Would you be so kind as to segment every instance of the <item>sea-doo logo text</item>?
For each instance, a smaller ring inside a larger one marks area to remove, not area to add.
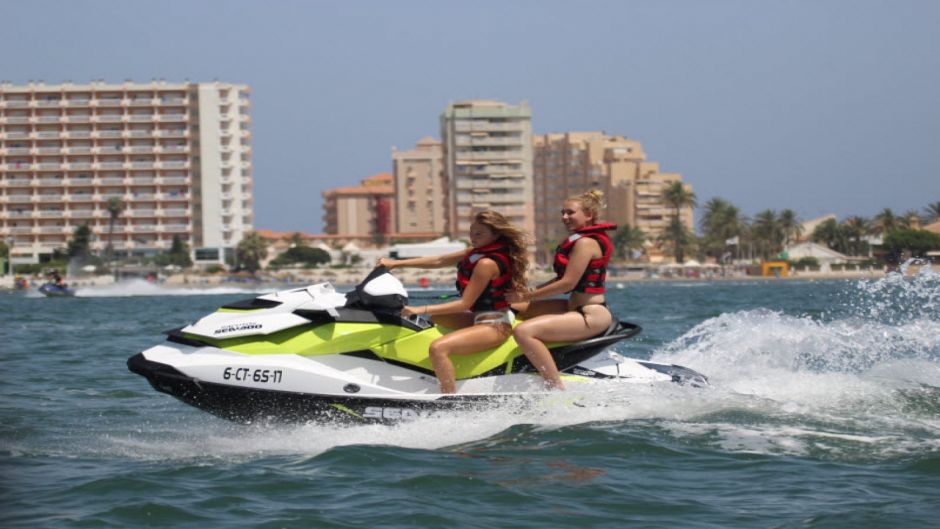
[[[249,330],[258,330],[262,328],[262,324],[254,322],[244,322],[246,323],[241,323],[223,326],[215,330],[213,334],[216,335]]]

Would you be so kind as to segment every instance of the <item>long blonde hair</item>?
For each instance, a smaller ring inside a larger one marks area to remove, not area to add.
[[[597,224],[600,211],[606,207],[606,205],[603,201],[603,192],[596,189],[592,189],[579,195],[575,195],[568,198],[567,201],[576,201],[580,203],[582,210],[590,214],[593,218],[593,222]]]
[[[521,290],[526,288],[527,284],[526,273],[528,266],[528,251],[527,247],[528,237],[526,232],[510,224],[503,215],[495,211],[487,210],[477,213],[474,217],[474,221],[489,228],[498,236],[497,240],[506,243],[509,247],[509,252],[512,263],[512,281],[514,290]]]

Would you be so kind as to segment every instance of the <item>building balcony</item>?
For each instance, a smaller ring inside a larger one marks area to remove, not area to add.
[[[155,135],[155,131],[145,130],[132,130],[128,132],[130,137],[151,137]]]
[[[187,177],[162,177],[159,183],[169,185],[183,185],[189,183]]]
[[[189,215],[189,209],[164,209],[161,214],[165,217],[183,217]]]
[[[88,106],[92,103],[90,99],[66,99],[66,106],[72,107],[81,106]]]
[[[149,185],[153,186],[157,183],[157,179],[153,177],[136,177],[134,178],[130,178],[129,183],[133,185]]]
[[[155,116],[150,114],[136,114],[130,116],[129,119],[130,122],[148,122],[153,121]]]
[[[34,137],[44,139],[59,138],[62,133],[58,131],[42,131],[33,133]]]
[[[92,105],[97,106],[120,106],[123,100],[119,98],[99,98],[92,101]]]
[[[189,224],[166,224],[161,227],[163,232],[170,233],[182,233],[190,231]]]
[[[160,132],[155,136],[164,137],[188,137],[188,130],[172,130],[164,129],[157,132]]]
[[[19,211],[9,211],[5,213],[11,218],[24,219],[33,218],[35,212],[31,210]]]
[[[5,100],[4,103],[9,108],[25,108],[29,107],[29,101],[25,100]]]
[[[65,201],[66,196],[62,195],[41,195],[37,198],[39,202],[61,202]]]
[[[28,179],[12,179],[8,180],[4,180],[7,186],[19,186],[23,187],[32,185],[32,180]]]
[[[9,229],[10,233],[15,234],[33,234],[33,227],[26,227],[14,226]]]
[[[7,124],[26,124],[30,123],[30,117],[11,116],[3,117],[3,121]]]
[[[96,179],[96,184],[105,186],[114,185],[124,185],[125,181],[125,178],[108,177],[106,178],[102,178]]]
[[[96,217],[94,210],[74,210],[69,213],[69,217],[77,219],[87,219]]]
[[[124,115],[99,115],[93,117],[92,120],[93,122],[102,123],[123,123],[124,119]]]
[[[98,131],[94,133],[94,137],[103,138],[118,138],[123,137],[123,132],[119,130],[106,130],[104,131]]]
[[[102,169],[123,169],[125,164],[122,162],[97,162],[97,168]]]
[[[158,227],[154,224],[139,224],[137,225],[133,225],[129,227],[129,231],[136,233],[155,233],[158,231]]]
[[[30,138],[30,134],[25,132],[6,132],[5,136],[8,139],[26,139]]]
[[[182,161],[161,161],[159,163],[161,168],[174,169],[182,169],[188,167],[188,162]]]
[[[175,122],[186,121],[189,117],[185,114],[163,114],[157,116],[157,120],[161,122]]]
[[[61,179],[38,179],[38,185],[46,187],[50,186],[57,187],[61,187],[65,185],[65,181]]]
[[[92,131],[66,131],[63,135],[63,137],[70,138],[92,138]]]
[[[155,105],[157,101],[147,98],[149,99],[134,99],[130,100],[129,105],[134,107],[151,106]]]
[[[189,148],[188,146],[159,146],[159,152],[164,153],[181,153],[188,152]]]
[[[35,106],[42,108],[49,108],[62,106],[62,101],[57,99],[55,100],[44,100],[36,101]]]
[[[69,154],[90,154],[94,151],[92,147],[79,146],[81,147],[68,147],[63,151]]]
[[[126,215],[133,217],[156,217],[156,210],[130,210],[125,212]]]
[[[45,226],[39,228],[39,234],[55,234],[68,233],[69,229],[64,226]]]

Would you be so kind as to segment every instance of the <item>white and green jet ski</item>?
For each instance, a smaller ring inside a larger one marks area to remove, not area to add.
[[[337,293],[329,283],[282,291],[227,305],[190,325],[168,332],[167,343],[150,348],[128,359],[128,369],[146,378],[154,388],[223,418],[241,422],[261,420],[387,422],[517,400],[545,391],[542,379],[511,338],[501,346],[474,354],[451,357],[457,374],[457,395],[441,395],[427,354],[431,341],[449,331],[421,318],[403,318],[399,311],[407,301],[407,292],[400,281],[379,267],[349,294]],[[572,343],[549,344],[553,357],[569,386],[609,378],[630,383],[670,382],[700,386],[707,384],[706,377],[688,368],[628,358],[604,350],[610,345],[640,333],[639,325],[616,321],[602,335]]]

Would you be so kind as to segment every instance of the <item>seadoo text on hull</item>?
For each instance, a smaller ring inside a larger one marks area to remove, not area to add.
[[[129,370],[146,378],[155,389],[212,414],[238,422],[268,421],[391,422],[494,405],[525,405],[531,395],[545,392],[541,377],[511,338],[500,346],[470,355],[451,356],[457,376],[457,394],[441,395],[428,356],[429,344],[448,330],[419,317],[402,318],[400,309],[407,301],[407,292],[398,279],[379,267],[349,294],[337,293],[329,283],[281,291],[226,305],[192,324],[168,332],[166,342],[132,356],[127,362]],[[568,386],[602,379],[645,384],[663,382],[706,386],[706,377],[688,368],[624,357],[606,348],[641,332],[638,325],[616,321],[601,335],[571,343],[548,344]]]

